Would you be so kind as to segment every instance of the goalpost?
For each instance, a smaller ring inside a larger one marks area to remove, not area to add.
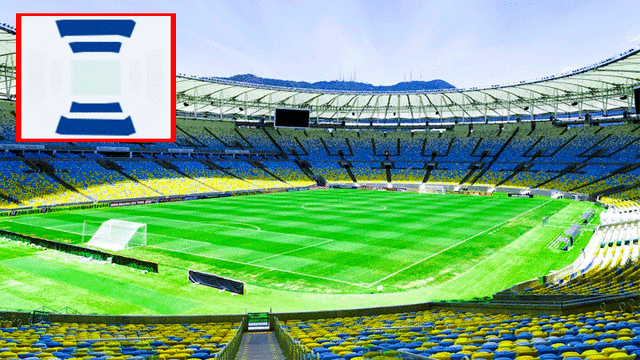
[[[424,194],[445,194],[445,189],[443,185],[424,184],[420,184],[418,192]]]
[[[82,239],[83,243],[88,239],[87,245],[109,250],[116,251],[139,246],[146,246],[147,236],[147,224],[114,219],[110,219],[102,223],[85,220],[83,224],[83,234]]]

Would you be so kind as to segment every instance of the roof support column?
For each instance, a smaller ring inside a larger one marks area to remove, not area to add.
[[[397,95],[397,125],[399,128],[400,124],[400,95]]]
[[[488,95],[484,94],[484,122],[487,123],[488,123],[488,109],[487,96]]]
[[[220,118],[222,121],[223,117],[223,110],[222,106],[223,100],[223,91],[222,89],[219,93],[219,110]]]
[[[244,100],[243,104],[244,114],[245,120],[248,120],[248,108],[247,110],[248,96],[246,92],[244,95]]]

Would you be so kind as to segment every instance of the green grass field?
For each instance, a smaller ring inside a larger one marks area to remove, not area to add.
[[[122,267],[89,262],[70,255],[27,247],[13,242],[0,242],[0,277],[0,304],[0,308],[31,310],[43,305],[55,308],[68,306],[81,312],[162,314],[261,311],[267,310],[284,311],[385,305],[444,299],[459,299],[489,295],[511,284],[541,275],[570,263],[588,241],[591,233],[586,231],[571,252],[549,250],[545,246],[593,204],[543,198],[525,199],[502,196],[485,197],[354,190],[318,190],[213,199],[185,202],[33,215],[2,219],[0,228],[74,244],[81,243],[83,221],[102,222],[113,218],[146,223],[148,227],[147,246],[124,250],[122,254],[160,263],[160,274],[145,274]],[[247,282],[247,295],[236,296],[188,283],[186,276],[187,269],[205,271]],[[541,218],[551,216],[552,226],[542,226]]]

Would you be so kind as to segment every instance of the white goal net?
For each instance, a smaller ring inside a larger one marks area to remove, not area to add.
[[[128,248],[146,245],[147,235],[147,224],[114,219],[110,219],[102,223],[85,220],[83,224],[83,243],[88,239],[87,245],[114,251],[122,250]]]
[[[428,194],[445,194],[445,190],[444,186],[440,185],[422,184],[421,184],[418,191],[419,193]]]

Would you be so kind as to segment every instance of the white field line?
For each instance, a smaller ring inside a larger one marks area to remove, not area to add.
[[[332,239],[308,235],[293,234],[276,232],[274,231],[262,230],[238,227],[220,224],[218,223],[208,223],[192,221],[173,219],[155,218],[148,216],[135,216],[135,218],[150,218],[158,220],[174,221],[195,224],[209,226],[216,226],[230,228],[238,230],[244,230],[248,231],[261,232],[275,234],[282,236],[290,236],[317,239],[328,241],[336,241]],[[246,225],[251,225],[250,223]]]
[[[548,201],[524,212],[511,218],[504,221],[494,226],[479,233],[473,235],[463,240],[448,247],[426,257],[405,267],[382,278],[374,282],[369,284],[368,287],[375,285],[410,268],[411,268],[425,261],[442,253],[460,245],[466,242],[483,234],[503,225],[513,220],[537,209],[551,202],[553,200],[548,200]]]
[[[60,231],[74,234],[78,235],[82,235],[82,233],[75,232],[61,229],[53,227],[49,227],[40,225],[36,225],[32,224],[24,223],[11,219],[8,219],[7,221],[23,225],[33,226],[46,229]],[[61,225],[64,226],[73,225],[71,224],[67,224],[65,225]],[[77,224],[72,224],[75,225]]]
[[[55,227],[56,229],[66,227],[75,226],[79,226],[79,224],[77,223],[71,223],[69,224],[55,225]]]
[[[256,262],[258,262],[269,259],[288,254],[294,252],[300,251],[308,248],[317,246],[331,242],[335,241],[333,240],[328,240],[322,242],[310,245],[295,249],[290,250],[282,253],[276,254],[263,258],[251,261],[247,264],[252,264]]]
[[[234,260],[216,257],[208,255],[200,254],[196,254],[182,250],[168,249],[156,246],[149,246],[149,245],[145,247],[159,249],[167,251],[177,252],[192,255],[200,256],[217,260],[223,261],[260,268],[272,271],[278,271],[292,274],[296,275],[301,276],[311,277],[334,282],[342,283],[354,286],[361,287],[365,288],[368,285],[352,283],[347,281],[335,279],[314,275],[287,270],[271,267],[256,264],[252,264]],[[212,244],[203,242],[201,246],[212,245]],[[193,240],[183,239],[179,238],[174,239],[182,240],[195,241]],[[190,246],[186,248],[191,248],[196,246]]]

